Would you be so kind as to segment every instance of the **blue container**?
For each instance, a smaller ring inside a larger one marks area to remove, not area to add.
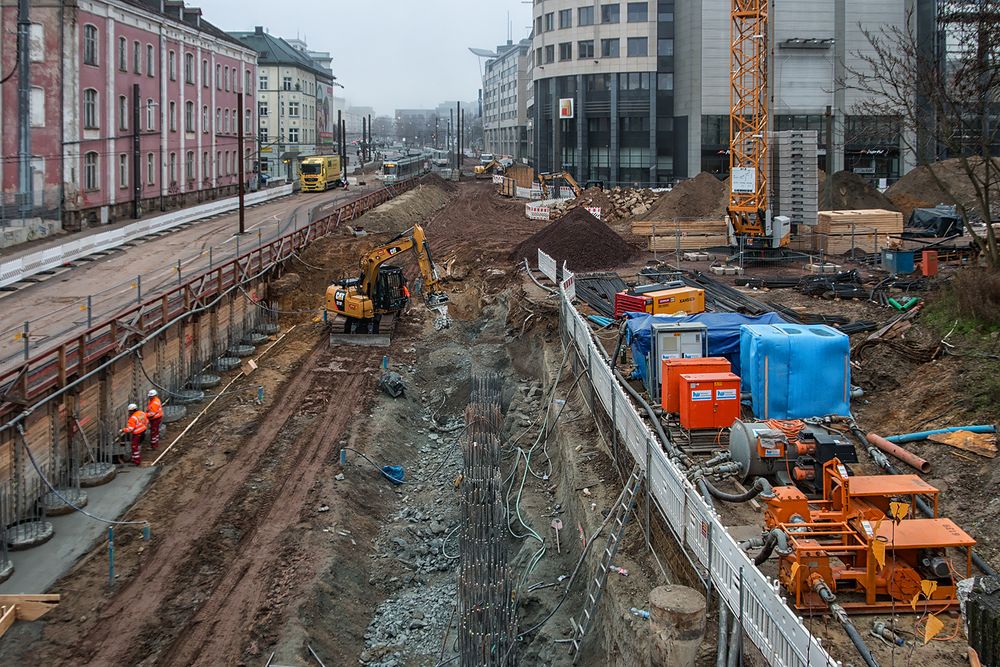
[[[742,325],[740,333],[741,375],[744,386],[751,390],[753,414],[760,419],[798,419],[831,415],[850,415],[850,347],[848,335],[824,325],[775,324],[771,325]]]
[[[896,275],[903,275],[915,272],[915,260],[913,251],[888,250],[882,250],[882,265],[885,270]]]

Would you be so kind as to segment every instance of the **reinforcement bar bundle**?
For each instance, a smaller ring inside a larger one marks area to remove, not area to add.
[[[502,489],[500,435],[502,422],[500,401],[502,382],[496,373],[473,376],[471,399],[466,411],[467,430],[463,450],[464,467],[461,488],[461,505],[463,520],[460,542],[459,597],[460,609],[459,641],[461,665],[468,667],[498,667],[516,664],[516,654],[511,648],[516,638],[516,623],[512,594],[513,579],[507,557],[506,542],[506,518]]]

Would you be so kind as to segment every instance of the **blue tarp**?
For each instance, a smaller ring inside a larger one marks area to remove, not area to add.
[[[677,317],[673,316],[654,315],[638,312],[624,313],[628,319],[627,330],[628,342],[631,348],[636,370],[635,376],[646,382],[646,358],[650,349],[650,336],[653,323],[661,322],[700,323],[705,324],[708,329],[708,354],[713,357],[724,357],[730,361],[734,373],[739,374],[741,369],[740,350],[740,326],[747,324],[780,324],[786,322],[776,313],[768,313],[758,316],[748,316],[735,313],[703,313],[695,315]]]

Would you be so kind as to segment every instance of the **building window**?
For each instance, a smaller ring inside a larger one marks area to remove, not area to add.
[[[544,63],[547,64],[554,62],[555,49],[554,45],[549,45],[544,47]]]
[[[221,75],[222,69],[220,64],[216,64],[215,79],[216,90],[221,90]]]
[[[629,37],[627,43],[627,55],[633,57],[648,56],[648,39],[645,37]]]
[[[299,142],[299,128],[289,128],[288,135],[289,143],[296,144]]]
[[[620,4],[606,4],[601,6],[601,22],[607,24],[620,23]]]
[[[544,14],[544,31],[547,32],[554,30],[554,13],[549,13]]]
[[[267,74],[261,74],[259,77],[259,90],[264,91],[268,90],[269,80]]]
[[[230,113],[229,109],[225,109],[223,113],[223,132],[227,134],[230,130]]]
[[[619,90],[623,91],[630,90],[650,90],[650,73],[643,73],[634,72],[630,73],[619,73]]]
[[[119,173],[119,188],[128,188],[128,155],[123,153],[119,155],[118,161]]]
[[[193,151],[187,151],[185,165],[185,176],[188,181],[193,181],[195,178],[195,155]]]
[[[642,22],[646,22],[648,19],[648,2],[629,2],[627,5],[627,22],[631,23]]]
[[[127,53],[127,41],[125,37],[120,37],[118,41],[118,66],[119,70],[124,72],[127,71],[128,60]]]
[[[176,54],[172,49],[168,54],[168,76],[171,81],[176,80]]]
[[[40,87],[31,87],[29,95],[29,105],[30,127],[45,127],[45,96],[44,89]]]
[[[147,185],[155,185],[155,177],[156,169],[154,153],[151,152],[146,155],[146,168],[147,174],[146,181]]]
[[[594,40],[584,40],[578,42],[577,45],[578,58],[581,59],[594,58]]]
[[[578,8],[578,26],[589,26],[594,24],[594,10],[593,6],[587,6]]]
[[[587,76],[587,90],[590,92],[606,92],[610,91],[610,74],[596,74]]]
[[[31,23],[29,29],[29,58],[30,62],[44,62],[46,49],[45,44],[45,34],[44,25],[37,23]]]
[[[536,35],[543,32],[542,28],[543,26],[543,20],[542,16],[536,17],[535,26],[536,24],[535,31]]]
[[[149,132],[155,129],[155,125],[154,102],[152,98],[148,98],[146,102],[146,127]]]
[[[118,126],[120,130],[128,130],[128,104],[126,96],[123,95],[119,97],[118,111],[119,121]]]
[[[288,113],[289,117],[298,118],[300,115],[300,103],[297,101],[289,101],[288,106]]]
[[[664,91],[672,91],[674,87],[673,73],[659,73],[657,76],[657,90]]]
[[[171,185],[176,185],[177,177],[177,158],[176,153],[171,152],[169,156],[169,180]]]
[[[185,131],[190,133],[195,131],[194,103],[191,101],[185,101]]]
[[[202,178],[207,179],[209,174],[210,167],[209,158],[209,152],[205,151],[202,157]]]
[[[559,60],[564,61],[572,59],[572,42],[568,42],[564,43],[559,43]]]
[[[601,58],[615,58],[619,57],[620,53],[619,39],[616,38],[612,39],[601,39]]]
[[[268,112],[269,108],[268,102],[264,101],[260,101],[262,102],[258,102],[258,116],[263,117],[268,116]]]
[[[227,93],[230,89],[230,70],[227,65],[224,69],[224,86]]]
[[[262,126],[259,130],[259,140],[261,144],[266,144],[269,140],[269,133],[268,128]]]
[[[136,41],[133,44],[133,69],[136,74],[141,74],[141,60],[142,62],[141,46],[140,42]]]
[[[174,101],[169,101],[169,107],[168,126],[170,131],[172,132],[176,131],[176,105]]]
[[[83,39],[84,48],[83,53],[84,64],[98,66],[98,40],[96,27],[88,24],[84,26]]]
[[[155,76],[155,54],[153,45],[147,43],[146,52],[146,67],[147,75],[151,77]]]
[[[217,175],[221,175],[223,165],[222,164],[222,152],[217,150],[215,164]]]
[[[95,191],[99,189],[99,177],[98,162],[99,158],[97,152],[87,152],[84,158],[84,188],[88,191]]]
[[[658,22],[673,22],[674,18],[673,10],[674,8],[672,2],[662,2],[658,2],[657,18]]]
[[[195,84],[194,55],[190,53],[185,53],[185,82],[188,84]]]
[[[559,28],[563,29],[572,28],[572,9],[559,10]]]
[[[202,119],[201,117],[202,131],[204,133],[208,133],[210,124],[210,116],[209,107],[205,105],[202,110]]]
[[[287,91],[292,91],[292,76],[284,76],[282,80],[282,90]]]
[[[202,67],[201,78],[203,87],[208,88],[210,79],[209,71],[209,63],[207,59],[202,61]]]
[[[221,108],[217,107],[216,113],[215,128],[215,134],[221,133],[222,129],[222,113]]]
[[[245,72],[243,93],[251,90],[251,85],[252,77],[250,69],[245,71]]]
[[[665,56],[673,56],[673,39],[658,39],[657,44],[657,55],[662,57]]]

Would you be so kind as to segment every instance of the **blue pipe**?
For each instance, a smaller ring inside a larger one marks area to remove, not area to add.
[[[927,439],[930,435],[947,433],[959,431],[968,431],[974,433],[996,433],[996,425],[990,425],[981,425],[959,426],[891,436],[885,438],[890,442],[898,444],[919,441]]]

